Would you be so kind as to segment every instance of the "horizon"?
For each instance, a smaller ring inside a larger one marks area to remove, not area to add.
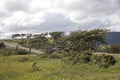
[[[27,33],[4,33],[0,34],[0,39],[12,39],[12,35],[15,34],[29,34]],[[119,31],[108,31],[108,33],[120,33]],[[65,35],[71,34],[69,33],[74,31],[69,31],[71,32],[65,32],[64,31]],[[40,33],[29,33],[32,34],[42,34]],[[52,32],[57,32],[55,31],[54,31]],[[47,33],[45,32],[44,32],[42,33]],[[84,31],[83,29],[82,31]],[[75,31],[76,31],[76,30],[75,29]],[[59,32],[59,31],[58,30],[58,32]],[[48,31],[48,33],[49,33],[49,32]]]

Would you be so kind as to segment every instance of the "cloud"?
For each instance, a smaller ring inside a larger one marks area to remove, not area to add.
[[[73,21],[78,22],[79,22],[83,19],[90,17],[104,17],[112,15],[120,11],[120,1],[118,0],[74,0],[76,1],[72,0],[62,0],[61,6],[65,11],[66,9],[66,15],[70,17]]]
[[[7,10],[11,12],[22,10],[22,11],[26,11],[28,9],[29,5],[29,0],[6,0],[5,5]]]
[[[99,28],[100,29],[107,29],[107,28],[109,25],[109,23],[105,21],[103,21],[103,20],[99,18],[94,18],[96,19],[92,18],[88,18],[90,19],[87,19],[87,21],[83,21],[79,26],[79,29],[86,30],[90,29],[88,30],[97,29]]]
[[[81,12],[85,14],[94,15],[96,16],[101,15],[102,16],[103,15],[107,15],[112,14],[118,11],[119,11],[120,7],[119,3],[120,5],[120,1],[118,0],[75,0],[77,1],[72,0],[68,1],[70,0],[63,0],[63,2],[64,6],[62,7],[64,7],[68,10]]]
[[[55,13],[56,14],[50,13],[46,13],[48,14],[44,15],[44,20],[40,20],[39,22],[35,21],[33,21],[34,17],[33,15],[31,19],[30,20],[29,15],[27,20],[25,13],[21,12],[21,16],[22,14],[24,15],[19,18],[21,19],[14,17],[13,15],[12,21],[10,17],[10,20],[8,19],[7,23],[4,23],[8,25],[5,25],[4,30],[6,27],[6,32],[10,32],[17,33],[23,32],[28,33],[28,32],[35,33],[47,32],[52,31],[70,31],[71,29],[75,29],[76,23],[73,22],[68,18],[61,14]],[[16,20],[14,19],[17,18],[16,19]],[[14,22],[13,20],[14,20],[15,20]]]
[[[77,24],[74,22],[73,22],[68,18],[61,14],[47,14],[45,18],[45,22],[40,25],[43,30],[50,31],[70,31],[72,28],[72,30],[76,28],[75,27]],[[42,28],[42,26],[43,26],[43,27]]]
[[[4,11],[0,11],[0,18],[7,16],[7,13]]]
[[[109,24],[110,25],[106,27],[112,31],[120,31],[120,12],[119,12],[117,13],[116,13],[110,16],[106,16],[108,17],[105,19]]]
[[[59,31],[63,31],[67,32],[80,29],[83,30],[88,30],[96,28],[105,29],[109,29],[112,31],[120,31],[120,8],[120,0],[0,0],[0,31],[8,33],[19,33],[26,32],[37,33],[44,32]]]

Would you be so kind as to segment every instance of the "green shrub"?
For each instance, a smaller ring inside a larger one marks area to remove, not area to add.
[[[5,48],[5,44],[2,42],[0,42],[0,48]]]
[[[29,52],[23,49],[13,49],[13,54],[21,55],[25,55],[30,53]]]
[[[113,46],[112,44],[110,48],[112,53],[120,53],[120,44],[113,44]]]
[[[9,56],[8,52],[2,52],[0,55],[3,56]]]
[[[116,61],[114,57],[110,55],[106,55],[104,54],[99,56],[100,62],[98,63],[99,67],[106,68],[110,66],[115,65]]]
[[[70,53],[67,57],[63,59],[65,63],[71,64],[82,63],[90,63],[91,61],[92,55],[91,51],[87,50],[81,52],[80,53],[72,51],[71,53],[70,51]]]
[[[0,55],[3,56],[8,56],[13,54],[12,49],[4,48],[5,49],[0,49]]]
[[[79,60],[83,63],[87,63],[91,62],[92,54],[90,51],[85,51],[81,52],[80,59],[82,60]]]
[[[110,55],[107,55],[104,54],[100,55],[94,55],[91,61],[92,61],[92,63],[100,65],[99,66],[99,67],[104,68],[108,68],[110,66],[115,65],[116,61],[114,57]]]
[[[25,55],[29,53],[28,51],[21,49],[13,49],[3,48],[5,49],[0,49],[0,55],[3,56],[16,55]]]
[[[0,42],[0,48],[5,48],[5,44],[2,42]]]
[[[114,57],[110,55],[104,55],[106,54],[100,55],[93,55],[91,51],[87,50],[85,51],[83,51],[79,53],[77,52],[72,52],[71,55],[70,55],[65,58],[64,57],[64,62],[68,64],[73,64],[73,65],[77,63],[85,63],[96,64],[101,68],[107,68],[111,66],[115,65],[116,61]]]
[[[58,59],[62,59],[64,56],[64,51],[60,50],[53,52],[49,57],[49,58]]]
[[[91,59],[91,62],[92,64],[96,64],[100,62],[100,59],[98,55],[93,55]]]
[[[120,44],[112,44],[114,45],[104,46],[101,48],[100,47],[100,51],[104,52],[113,53],[120,53]]]

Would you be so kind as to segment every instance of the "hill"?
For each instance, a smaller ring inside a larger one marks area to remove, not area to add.
[[[120,45],[120,32],[109,32],[107,37],[106,38],[107,41],[109,45],[114,44],[118,44],[119,43]]]

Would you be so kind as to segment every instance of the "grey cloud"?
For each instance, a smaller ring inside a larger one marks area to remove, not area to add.
[[[109,22],[103,21],[100,19],[96,19],[94,20],[89,22],[83,23],[79,25],[79,29],[86,30],[99,29],[97,28],[102,29],[107,29],[108,26],[110,26]]]
[[[6,11],[0,11],[0,18],[5,18],[11,15],[10,14],[10,13]]]
[[[79,13],[79,11],[86,15],[99,16],[106,15],[110,15],[120,10],[120,0],[76,0],[76,1],[68,5],[65,5],[66,9],[68,10],[68,9],[72,11],[78,11]]]
[[[23,26],[17,25],[11,25],[11,28],[10,26],[8,30],[10,30],[7,32],[12,32],[17,33],[24,32],[28,33],[26,32],[35,33],[47,32],[56,31],[70,31],[75,29],[77,27],[75,27],[77,24],[73,22],[68,18],[67,19],[64,15],[60,14],[55,13],[57,14],[50,14],[50,13],[44,16],[47,16],[45,17],[45,21],[42,23],[35,25],[34,24],[32,25]]]
[[[48,14],[46,17],[46,21],[42,24],[41,25],[42,28],[46,30],[49,31],[69,31],[70,29],[71,27],[71,29],[75,27],[72,27],[76,25],[77,24],[73,22],[68,18],[67,18],[61,14]],[[42,27],[42,26],[43,26],[44,27]]]
[[[5,3],[6,8],[8,11],[12,11],[12,12],[20,10],[26,11],[28,9],[29,5],[29,0],[7,0]]]
[[[8,32],[21,33],[21,32],[28,33],[28,32],[31,33],[39,33],[44,32],[59,31],[63,31],[67,32],[76,30],[80,29],[78,30],[85,30],[98,29],[96,28],[103,29],[109,29],[108,25],[109,26],[113,26],[115,25],[111,24],[112,22],[108,20],[104,20],[104,22],[102,18],[92,18],[94,19],[83,23],[75,23],[65,16],[61,14],[56,13],[52,14],[48,13],[49,14],[46,14],[44,18],[46,20],[42,23],[38,23],[40,24],[34,25],[35,24],[24,26],[19,25],[15,24],[17,25],[14,24],[9,27],[7,27],[8,31]]]
[[[0,11],[0,17],[2,17],[6,16],[6,13],[2,11]]]

